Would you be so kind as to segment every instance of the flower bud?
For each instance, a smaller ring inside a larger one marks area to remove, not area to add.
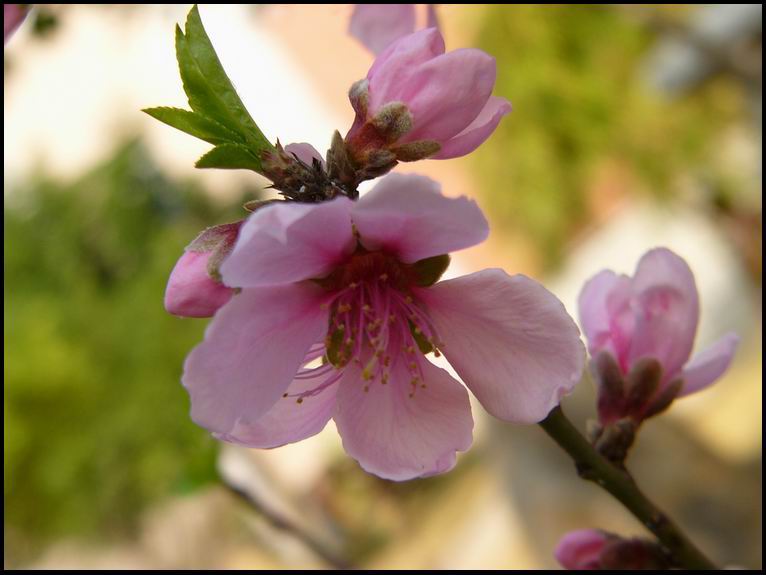
[[[221,281],[218,269],[223,260],[234,246],[242,221],[208,228],[198,235],[187,247],[171,273],[166,289],[164,303],[166,310],[171,314],[184,317],[210,317],[222,306],[228,302],[234,292],[232,288],[225,286]]]
[[[641,259],[633,276],[619,275],[609,270],[604,270],[589,280],[582,289],[578,302],[581,322],[593,360],[591,364],[599,395],[599,420],[605,426],[628,416],[637,423],[666,409],[674,399],[698,391],[711,384],[726,371],[732,359],[739,340],[735,334],[727,334],[705,350],[691,357],[699,316],[699,298],[693,274],[684,260],[668,249],[658,248],[647,252]]]
[[[557,561],[567,570],[630,570],[667,569],[672,566],[671,561],[658,543],[646,539],[638,538],[626,539],[611,533],[595,529],[583,529],[566,533],[559,542],[554,552]]]
[[[166,310],[171,314],[184,317],[210,317],[231,298],[233,290],[227,287],[220,282],[210,277],[207,267],[212,252],[200,252],[186,251],[178,261],[172,272],[166,288],[164,303]]]
[[[429,28],[398,39],[381,53],[370,69],[365,79],[353,84],[348,96],[357,116],[345,139],[354,159],[361,166],[371,150],[378,148],[392,148],[398,161],[412,161],[426,157],[444,159],[465,155],[472,151],[491,135],[502,117],[510,111],[510,105],[505,99],[491,96],[496,77],[495,60],[481,50],[463,49],[446,54],[442,36],[436,28]],[[402,147],[410,144],[419,144],[415,147]]]

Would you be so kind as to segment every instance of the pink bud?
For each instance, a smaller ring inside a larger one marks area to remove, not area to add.
[[[566,533],[559,542],[554,552],[555,559],[567,570],[595,570],[600,568],[600,555],[609,540],[609,535],[602,531],[594,529],[583,529]]]
[[[28,5],[16,4],[4,4],[4,42],[7,42],[9,38],[26,17],[28,12]]]
[[[567,533],[559,542],[554,552],[557,561],[567,570],[651,570],[668,569],[673,566],[662,547],[656,541],[640,538],[623,538],[617,535],[596,529],[584,529]]]
[[[641,259],[633,276],[619,275],[608,269],[598,273],[585,284],[579,296],[580,321],[593,359],[594,371],[604,409],[600,409],[601,421],[607,423],[628,415],[637,421],[661,412],[676,398],[695,392],[711,384],[725,372],[733,357],[739,338],[733,334],[727,334],[708,348],[692,357],[692,353],[699,317],[699,298],[693,273],[682,258],[666,248],[657,248],[646,253]]]
[[[243,221],[214,226],[202,231],[189,245],[171,273],[166,289],[164,302],[166,310],[175,315],[186,317],[210,317],[231,298],[233,290],[219,281],[218,268],[234,246]]]
[[[171,273],[166,289],[164,303],[166,310],[172,314],[184,317],[210,317],[231,298],[233,290],[210,277],[208,270],[208,262],[213,252],[202,252],[186,251],[179,260]]]
[[[491,96],[496,77],[495,59],[478,49],[461,49],[446,54],[443,38],[437,28],[428,28],[397,40],[380,54],[368,72],[366,80],[356,84],[352,89],[351,98],[357,114],[354,124],[345,139],[358,159],[369,149],[386,146],[395,151],[397,145],[426,141],[438,144],[438,150],[431,158],[443,159],[461,156],[474,150],[491,135],[502,117],[510,111],[510,104],[505,99]],[[392,124],[388,120],[393,106],[404,106],[408,119],[403,117],[399,108],[394,108],[402,121],[396,123],[393,131],[386,131]]]

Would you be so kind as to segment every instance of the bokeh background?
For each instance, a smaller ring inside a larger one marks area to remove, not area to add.
[[[4,562],[5,567],[122,568],[308,568],[346,564],[370,568],[553,568],[552,548],[566,529],[597,526],[626,534],[643,534],[642,527],[604,493],[577,478],[569,462],[538,428],[501,425],[475,405],[475,445],[445,476],[397,484],[365,474],[343,451],[333,425],[311,440],[271,451],[247,450],[216,442],[189,420],[187,396],[179,382],[183,357],[201,337],[207,321],[173,318],[161,307],[165,281],[182,248],[204,227],[241,217],[243,201],[269,195],[263,180],[250,172],[194,170],[193,163],[209,146],[140,114],[140,108],[162,105],[186,106],[174,56],[173,29],[191,6],[38,5],[4,50]],[[576,296],[584,280],[605,266],[629,274],[644,251],[665,244],[686,258],[695,272],[703,306],[697,348],[734,329],[743,340],[731,370],[711,390],[676,403],[669,413],[646,424],[629,463],[640,483],[721,564],[761,568],[762,351],[761,7],[742,5],[672,6],[438,6],[448,49],[477,46],[498,58],[497,93],[510,99],[515,109],[477,153],[461,159],[401,166],[441,180],[447,194],[476,197],[493,225],[489,242],[455,256],[452,275],[495,265],[542,280],[576,315]],[[347,34],[351,6],[202,6],[201,16],[220,58],[252,115],[271,140],[306,141],[326,150],[334,128],[344,132],[353,120],[345,90],[367,71],[373,56]],[[562,405],[581,428],[594,413],[592,384],[586,379]]]

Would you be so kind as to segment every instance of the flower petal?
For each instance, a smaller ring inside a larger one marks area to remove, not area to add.
[[[358,40],[369,50],[375,54],[378,54],[396,40],[415,31],[415,4],[356,4],[350,20],[349,33]]]
[[[386,176],[369,192],[358,201],[352,213],[353,220],[360,234],[362,245],[371,250],[382,249],[394,254],[402,261],[410,263],[429,257],[443,254],[472,246],[485,240],[489,232],[488,224],[477,204],[466,197],[449,198],[442,195],[438,183],[424,176],[394,173]]]
[[[232,297],[233,290],[214,280],[208,274],[208,261],[213,252],[202,252],[186,251],[178,261],[172,271],[166,288],[164,300],[165,309],[171,314],[183,317],[192,317],[199,318],[211,316]]]
[[[351,226],[350,212],[353,203],[346,198],[338,198],[331,201],[318,204],[304,204],[292,202],[277,202],[261,208],[251,215],[242,227],[236,244],[231,253],[221,265],[220,271],[226,285],[243,288],[287,284],[306,279],[325,276],[354,249],[355,242]]]
[[[610,270],[603,270],[585,282],[578,299],[578,308],[581,326],[586,337],[590,354],[595,357],[601,350],[609,351],[620,361],[629,345],[629,338],[633,336],[626,318],[619,320],[626,312],[630,314],[631,280],[626,276],[617,274]]]
[[[687,263],[680,257],[666,248],[657,248],[646,253],[639,262],[632,283],[636,313],[634,332],[629,354],[631,366],[642,357],[653,357],[662,364],[664,373],[663,381],[667,382],[678,374],[690,356],[698,323],[699,303],[694,277]]]
[[[422,358],[421,365],[425,387],[413,388],[410,383],[412,378],[402,357],[397,359],[392,366],[391,376],[387,385],[382,385],[379,381],[369,382],[362,380],[360,368],[352,365],[347,368],[338,391],[335,421],[345,449],[366,471],[387,479],[399,481],[441,473],[451,469],[456,461],[455,451],[466,451],[471,446],[473,422],[469,398],[466,390],[445,371]],[[369,384],[368,393],[363,389]]]
[[[433,140],[444,142],[462,132],[480,115],[492,93],[496,77],[496,60],[481,50],[468,48],[456,50],[439,56],[410,69],[395,89],[389,89],[387,101],[403,101],[413,115],[413,128],[401,141]],[[370,87],[373,98],[379,97]]]
[[[740,341],[739,336],[733,333],[728,333],[704,350],[694,355],[691,360],[683,369],[684,384],[678,397],[681,397],[702,390],[717,380],[729,367]]]
[[[491,96],[478,116],[461,132],[442,144],[442,148],[430,159],[448,159],[463,156],[473,151],[493,133],[502,118],[511,111],[511,104],[504,98]]]
[[[229,433],[241,417],[252,422],[269,410],[283,394],[300,367],[310,346],[325,334],[328,324],[328,311],[319,304],[327,297],[324,290],[308,282],[292,285],[244,290],[218,311],[206,331],[204,341],[195,348],[186,359],[182,381],[191,396],[191,416],[196,423],[212,431]]]
[[[313,159],[317,159],[323,167],[325,165],[325,161],[321,154],[309,143],[302,142],[298,143],[293,143],[285,146],[285,151],[295,155],[302,161],[311,167]]]
[[[389,98],[388,94],[396,94],[403,80],[409,77],[413,67],[426,62],[444,53],[445,49],[444,39],[437,28],[428,28],[403,37],[396,41],[387,48],[376,58],[367,75],[370,82],[370,108],[373,115],[379,107],[397,98]]]
[[[580,380],[585,356],[578,329],[560,301],[540,284],[522,275],[509,276],[501,269],[489,269],[463,277],[438,283],[430,288],[417,290],[417,295],[426,305],[439,339],[443,345],[440,349],[470,389],[489,413],[501,419],[517,423],[531,423],[541,421]]]
[[[289,396],[280,398],[275,405],[258,419],[243,418],[238,421],[231,432],[215,435],[218,439],[254,448],[272,448],[306,439],[322,431],[332,416],[335,409],[336,395],[338,384],[330,385],[316,394],[297,402],[297,395],[322,387],[330,377],[334,377],[335,373],[323,372],[320,376],[306,379],[294,379],[285,392]]]

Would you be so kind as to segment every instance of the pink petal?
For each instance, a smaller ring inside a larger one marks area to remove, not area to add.
[[[4,43],[8,41],[9,38],[26,17],[29,11],[29,6],[20,4],[4,4]]]
[[[622,309],[629,309],[628,303],[631,296],[631,280],[627,276],[616,274],[610,270],[603,270],[587,281],[581,290],[578,300],[580,323],[587,340],[589,353],[593,356],[603,350],[609,351],[619,359],[621,350],[629,343],[621,344],[630,334],[622,333],[626,330],[618,328],[624,324],[616,320]]]
[[[413,129],[407,133],[403,141],[430,140],[444,142],[462,132],[477,118],[485,106],[494,87],[496,76],[495,59],[479,49],[459,49],[440,56],[412,68],[407,76],[397,85],[391,85],[385,95],[386,101],[403,101],[413,115]],[[371,89],[372,101],[377,102],[378,94]]]
[[[349,33],[362,43],[366,48],[377,55],[396,40],[415,31],[415,4],[356,4],[353,11],[350,22]]]
[[[253,448],[272,448],[306,439],[322,431],[332,416],[335,408],[337,384],[331,385],[316,395],[306,397],[298,404],[296,396],[321,386],[327,378],[333,376],[333,372],[325,373],[318,377],[305,379],[295,379],[286,390],[288,397],[280,398],[275,405],[259,418],[255,420],[241,419],[230,433],[216,435],[219,439]]]
[[[352,217],[361,237],[362,245],[371,250],[385,249],[407,263],[473,246],[485,240],[489,232],[488,224],[477,204],[466,197],[450,198],[441,195],[438,183],[424,176],[392,173],[380,180],[374,188],[359,200],[353,210]]]
[[[305,163],[310,166],[312,165],[313,159],[317,159],[323,167],[325,165],[325,161],[321,154],[309,143],[302,142],[300,143],[293,143],[285,146],[285,151],[296,156]]]
[[[728,333],[704,350],[694,355],[691,360],[683,369],[684,384],[679,397],[700,391],[713,383],[728,369],[740,341],[739,336],[733,333]]]
[[[236,245],[221,266],[220,270],[225,284],[234,287],[253,287],[286,284],[306,279],[325,276],[354,249],[355,241],[351,226],[350,212],[353,204],[346,198],[338,198],[332,201],[316,204],[304,204],[292,202],[279,202],[263,207],[251,215],[242,227]]]
[[[564,535],[557,545],[554,554],[558,562],[567,570],[598,569],[600,555],[608,541],[606,534],[596,529],[583,529],[570,532]]]
[[[471,446],[473,422],[467,391],[445,371],[421,359],[425,388],[419,386],[413,391],[404,357],[394,361],[388,385],[363,381],[359,367],[350,366],[344,374],[338,394],[335,421],[345,449],[366,471],[387,479],[400,481],[447,471],[456,464],[456,451],[465,451]],[[364,386],[369,384],[369,391],[364,393]]]
[[[186,359],[182,381],[191,396],[191,416],[196,423],[212,431],[224,433],[231,432],[238,420],[254,421],[274,406],[295,376],[305,357],[310,346],[325,334],[328,324],[328,311],[319,305],[327,296],[325,291],[309,282],[297,284],[244,290],[218,311],[206,331],[204,341],[195,348]]]
[[[522,275],[509,276],[501,269],[489,269],[456,279],[438,283],[430,288],[417,290],[417,295],[427,306],[445,356],[487,411],[500,419],[518,423],[531,423],[541,421],[580,380],[585,356],[578,329],[560,301],[540,284]]]
[[[698,296],[693,274],[684,260],[666,248],[659,248],[650,251],[641,258],[632,282],[636,317],[635,329],[630,349],[630,365],[642,357],[653,357],[662,363],[665,382],[677,375],[690,356],[697,327],[699,310]]]
[[[210,277],[207,270],[207,264],[212,252],[200,252],[186,251],[178,261],[172,271],[166,288],[164,300],[165,309],[172,314],[184,317],[210,317],[231,298],[233,290]]]
[[[430,159],[448,159],[463,156],[473,151],[493,133],[502,118],[511,111],[511,105],[505,98],[491,96],[478,116],[462,132],[443,143],[441,150]]]
[[[402,80],[408,77],[413,67],[426,62],[445,52],[444,40],[440,32],[434,28],[428,28],[401,38],[393,43],[378,56],[368,72],[367,77],[370,81],[371,109],[375,111],[382,105],[393,100],[387,99],[387,95],[396,91]]]

